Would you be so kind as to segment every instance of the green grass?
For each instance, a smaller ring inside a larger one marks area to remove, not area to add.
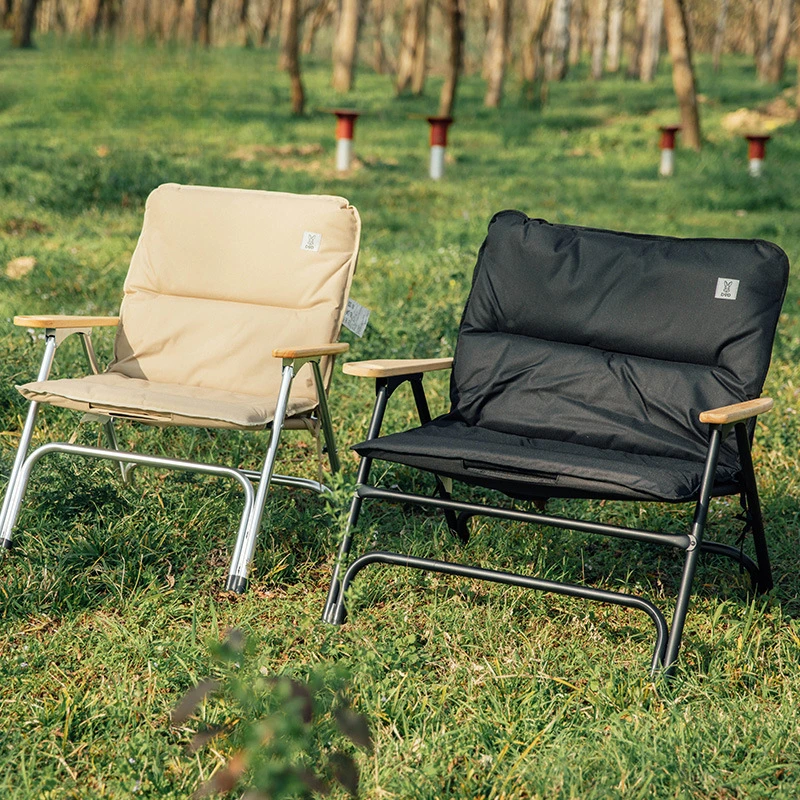
[[[630,611],[378,567],[360,576],[349,624],[338,630],[319,623],[337,533],[337,516],[319,499],[282,489],[272,495],[248,594],[238,599],[220,591],[236,526],[237,491],[221,481],[141,470],[132,489],[122,488],[110,467],[51,460],[35,472],[12,552],[0,564],[0,792],[8,798],[187,797],[229,754],[223,740],[193,755],[186,747],[198,722],[171,729],[168,712],[193,683],[217,669],[210,653],[228,627],[248,634],[252,655],[241,663],[241,673],[275,672],[300,677],[339,665],[349,671],[353,706],[372,720],[375,754],[358,754],[364,795],[373,798],[794,798],[800,794],[800,631],[797,451],[800,444],[800,284],[792,278],[767,387],[777,407],[758,424],[756,456],[777,584],[768,598],[751,598],[745,579],[711,558],[702,563],[676,682],[649,682],[650,622]],[[770,144],[763,180],[747,178],[745,144],[721,130],[723,114],[773,98],[777,90],[755,84],[749,64],[732,60],[718,77],[700,70],[706,145],[700,155],[679,149],[674,179],[657,179],[657,125],[677,118],[668,72],[646,87],[614,77],[595,84],[576,77],[553,87],[544,109],[526,108],[513,75],[501,111],[483,110],[480,80],[464,80],[444,181],[427,181],[427,125],[411,116],[435,109],[439,82],[432,78],[425,98],[392,99],[390,78],[364,73],[346,104],[365,110],[355,132],[359,167],[344,179],[333,172],[333,119],[318,109],[335,105],[325,63],[306,66],[310,113],[300,120],[289,115],[288,86],[270,53],[229,49],[85,48],[41,37],[36,52],[14,52],[0,38],[0,332],[2,413],[0,465],[7,475],[26,408],[12,386],[34,376],[42,342],[9,322],[18,313],[115,313],[148,192],[163,180],[345,195],[360,209],[365,230],[353,297],[374,310],[367,336],[350,340],[352,358],[449,355],[479,246],[492,213],[511,206],[553,221],[683,236],[765,237],[783,246],[794,264],[800,254],[800,130],[783,127]],[[526,564],[543,576],[644,591],[671,608],[680,566],[670,554],[553,531],[481,522],[463,558],[509,570]],[[266,439],[190,430],[163,432],[132,426],[120,429],[122,441],[143,449],[256,465]],[[362,520],[362,540],[407,547],[419,555],[447,555],[455,547],[443,525],[422,515],[376,508]],[[358,441],[366,430],[373,388],[338,373],[331,394],[342,446]],[[732,541],[738,532],[731,506],[719,500],[710,515],[714,538]],[[639,523],[674,529],[688,519],[686,510],[646,507]],[[39,433],[68,438],[76,427],[75,415],[47,409]],[[315,474],[307,441],[293,433],[286,456],[297,469]],[[210,723],[230,720],[234,708],[224,696],[204,702],[199,716]],[[82,370],[80,348],[70,340],[59,351],[55,375]],[[389,409],[387,430],[412,422],[412,403],[401,391]],[[5,264],[23,255],[37,258],[34,270],[18,280],[4,276]],[[634,522],[631,508],[594,504],[593,512],[608,521]],[[435,412],[445,408],[445,379],[426,379]],[[341,500],[354,480],[356,460],[345,450]],[[390,468],[387,483],[415,484],[410,471]],[[112,339],[102,332],[97,347],[108,358]]]

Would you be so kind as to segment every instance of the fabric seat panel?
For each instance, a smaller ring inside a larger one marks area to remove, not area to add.
[[[273,420],[278,396],[251,396],[240,393],[140,380],[113,373],[74,378],[30,383],[17,387],[26,399],[89,413],[112,414],[157,424],[196,425],[203,427],[224,427],[242,429],[262,429]],[[289,402],[288,416],[312,411],[317,405],[316,395],[295,394]]]

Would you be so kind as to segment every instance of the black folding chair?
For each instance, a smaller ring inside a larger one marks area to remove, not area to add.
[[[750,449],[757,415],[773,407],[770,398],[760,398],[788,276],[788,259],[776,245],[762,241],[669,238],[552,224],[508,210],[494,216],[479,255],[452,362],[450,412],[431,421],[422,383],[423,372],[449,367],[452,359],[359,362],[344,365],[348,374],[375,378],[377,395],[367,439],[354,448],[361,457],[357,486],[324,612],[326,622],[343,623],[347,589],[361,569],[372,563],[392,564],[513,585],[635,608],[648,613],[657,630],[651,669],[670,668],[677,658],[699,553],[723,554],[747,569],[757,592],[767,592],[773,584]],[[365,499],[377,499],[443,510],[452,531],[466,541],[469,517],[484,516],[606,535],[685,551],[685,563],[670,627],[658,607],[645,597],[383,551],[373,551],[349,560],[353,530]],[[695,504],[693,523],[685,534],[645,530],[542,513],[546,498],[589,498]],[[703,540],[710,498],[739,494],[747,531],[752,531],[755,561],[736,546]],[[373,459],[399,463],[434,473],[437,492],[433,498],[368,484]],[[422,425],[408,431],[379,436],[387,398],[406,381],[411,385]],[[531,511],[454,500],[450,494],[452,479],[535,502]]]

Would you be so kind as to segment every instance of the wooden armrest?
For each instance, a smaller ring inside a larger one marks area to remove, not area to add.
[[[349,350],[349,343],[341,342],[343,343],[331,343],[326,345],[283,348],[277,348],[272,351],[273,357],[280,358],[312,358],[318,356],[339,355]]]
[[[453,361],[452,357],[445,358],[417,359],[386,359],[344,363],[343,368],[344,373],[352,376],[372,378],[382,378],[434,371],[451,368]]]
[[[42,315],[24,316],[14,316],[13,325],[24,327],[46,329],[82,328],[108,326],[116,326],[119,321],[119,316],[82,316],[60,315]]]
[[[728,424],[738,422],[771,410],[774,404],[772,399],[768,397],[764,397],[701,412],[699,416],[700,422],[711,424]]]

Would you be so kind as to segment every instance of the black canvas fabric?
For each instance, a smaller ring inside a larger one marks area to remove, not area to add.
[[[685,239],[639,235],[547,223],[513,210],[495,215],[479,256],[459,332],[451,380],[451,412],[427,426],[356,445],[358,454],[409,464],[525,496],[607,496],[670,500],[690,500],[697,494],[708,441],[708,426],[698,422],[701,411],[759,397],[769,364],[772,344],[788,276],[786,255],[772,243],[756,240]],[[735,491],[739,460],[732,442],[726,442],[721,453],[716,492]]]

